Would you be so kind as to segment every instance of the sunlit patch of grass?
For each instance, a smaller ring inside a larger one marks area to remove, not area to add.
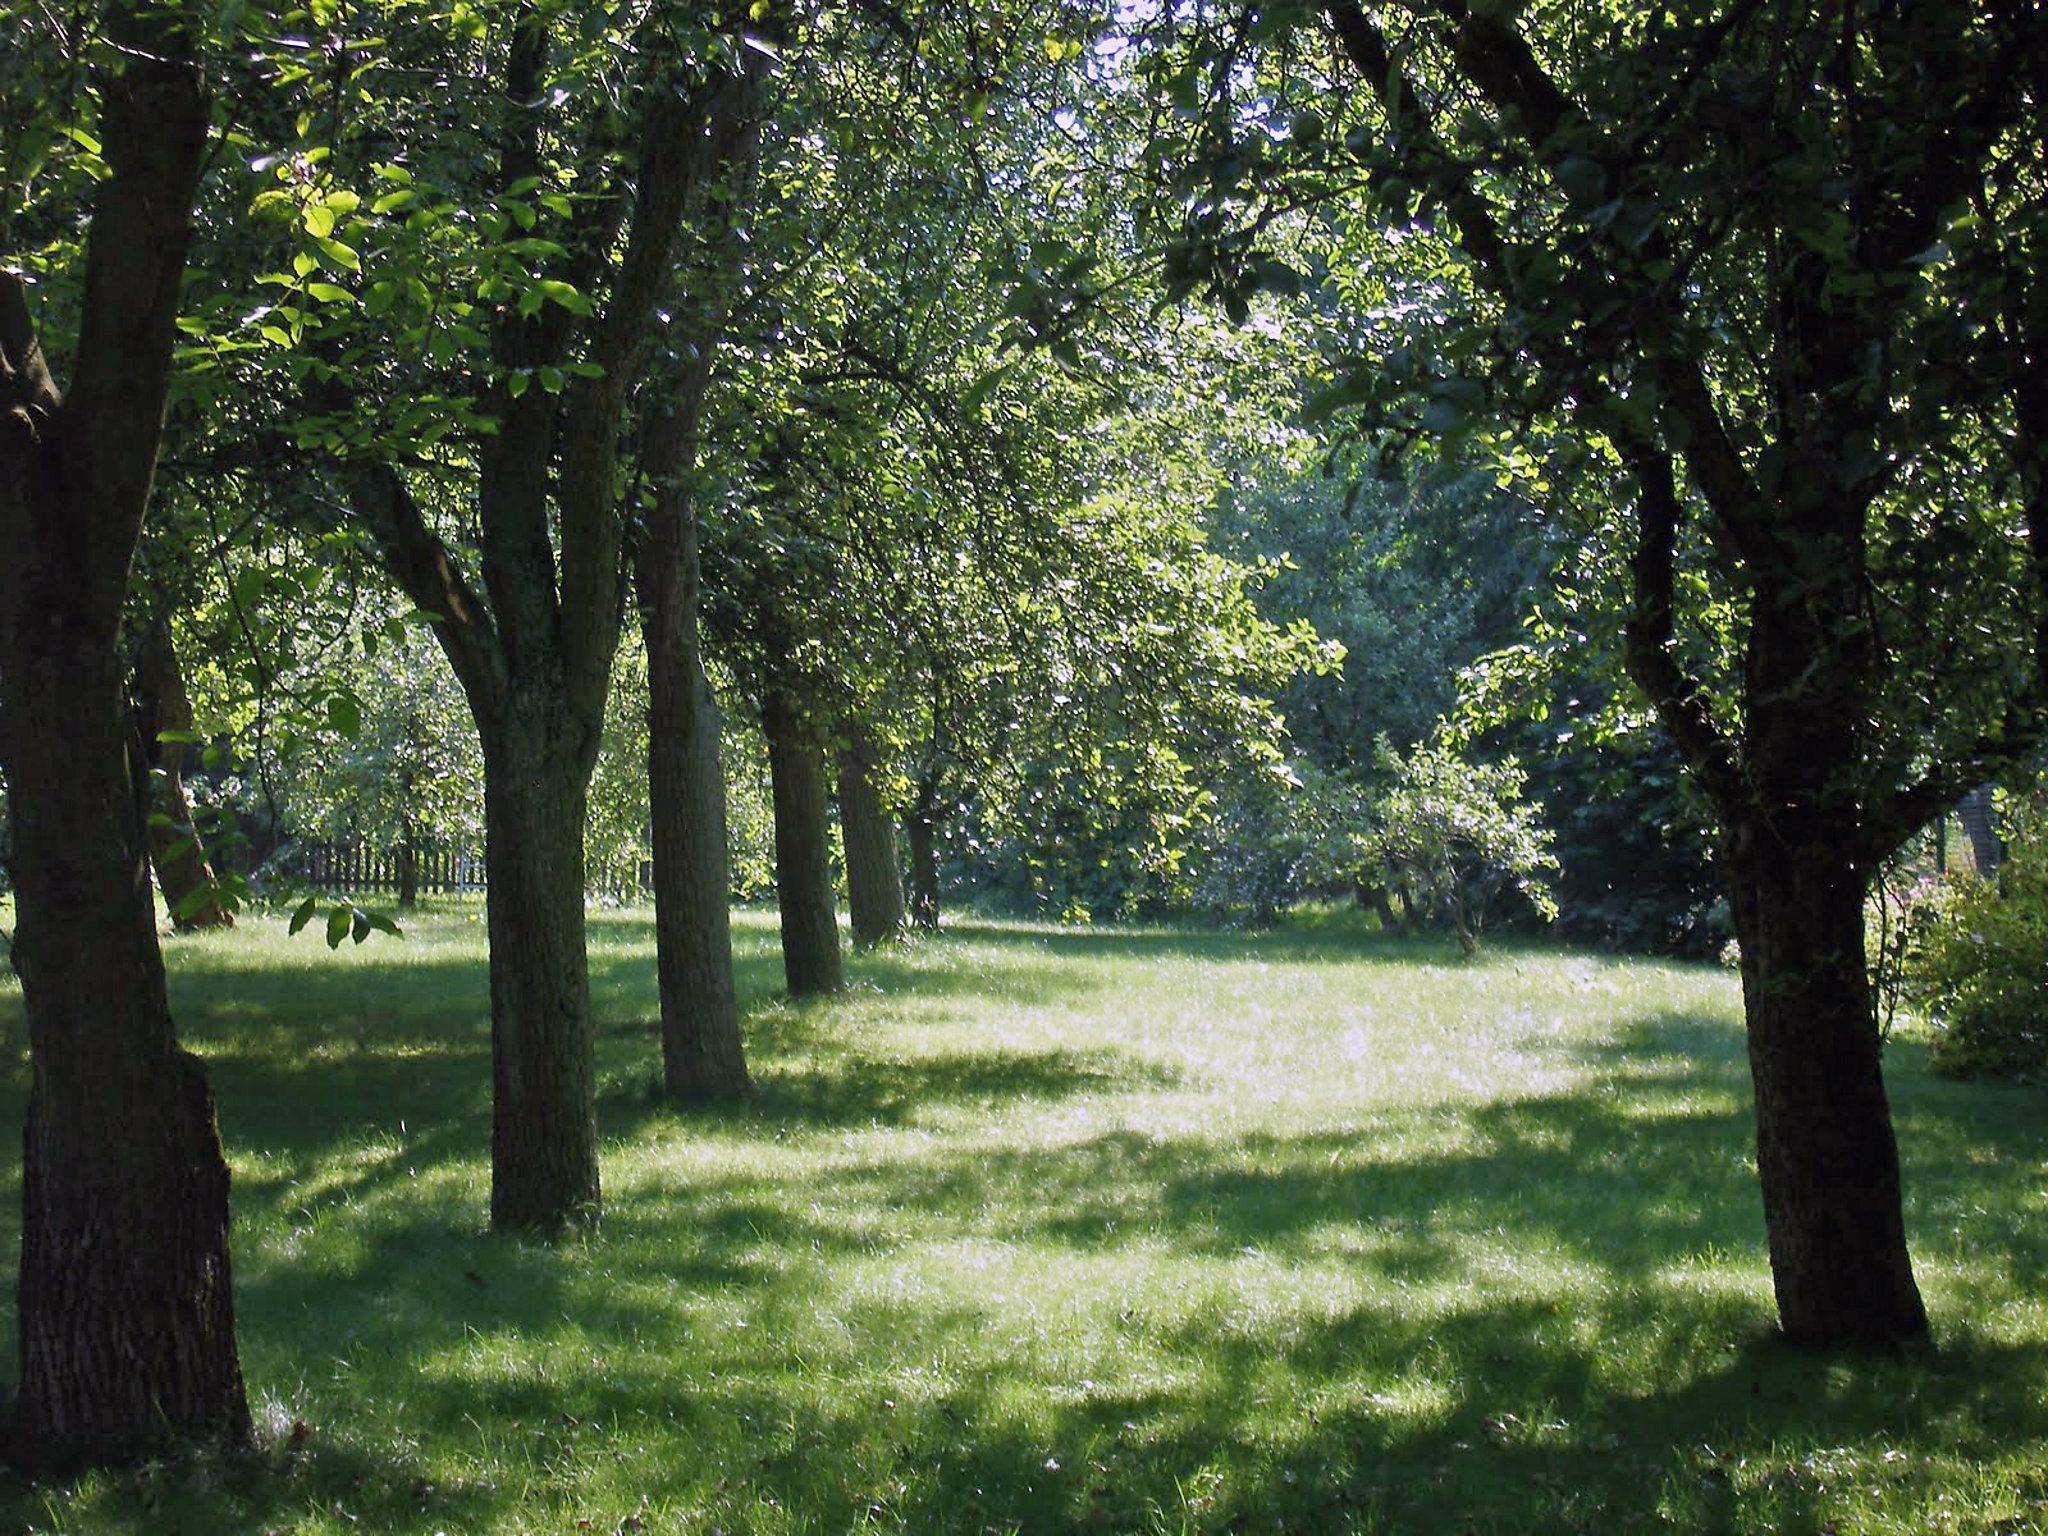
[[[1135,1531],[2016,1531],[2048,1528],[2048,1128],[2039,1093],[1933,1081],[1909,1039],[1890,1052],[1917,1255],[1942,1345],[1926,1355],[1826,1362],[1773,1345],[1734,986],[1725,972],[1503,944],[1468,965],[1437,946],[1371,938],[1327,914],[1261,937],[978,922],[852,963],[845,998],[800,1006],[781,998],[772,913],[738,915],[738,968],[759,1094],[741,1110],[682,1114],[658,1103],[652,928],[644,912],[592,914],[607,1212],[601,1229],[552,1247],[488,1234],[488,999],[476,909],[459,906],[337,955],[266,920],[168,946],[181,1031],[210,1062],[237,1181],[235,1251],[245,1362],[265,1449],[251,1460],[201,1457],[39,1489],[0,1485],[0,1527],[87,1531],[500,1532]],[[10,1111],[23,1092],[18,999],[0,982],[0,1029],[14,1046]]]

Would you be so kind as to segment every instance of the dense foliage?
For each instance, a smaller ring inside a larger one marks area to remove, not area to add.
[[[2036,792],[2004,802],[2007,851],[1992,879],[1965,873],[1917,894],[1903,958],[1902,982],[1905,995],[1922,1010],[1930,1030],[1929,1053],[1937,1069],[1959,1076],[2040,1077],[2048,1068],[2048,803]]]

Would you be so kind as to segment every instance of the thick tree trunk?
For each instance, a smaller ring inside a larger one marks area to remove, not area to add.
[[[20,1380],[10,1438],[18,1462],[51,1468],[134,1459],[187,1434],[242,1440],[249,1424],[235,1340],[228,1254],[228,1177],[203,1068],[175,1044],[158,950],[144,830],[142,764],[129,758],[128,714],[113,630],[79,623],[56,580],[22,604],[24,582],[0,588],[0,681],[10,725],[6,773],[15,809],[13,870],[19,909],[12,961],[22,980],[34,1064],[26,1132],[19,1304]]]
[[[197,829],[182,780],[183,742],[162,740],[164,733],[190,732],[194,718],[167,619],[159,618],[149,626],[137,656],[135,674],[137,701],[153,760],[151,805],[148,826],[151,854],[158,882],[175,928],[181,932],[233,926],[233,916],[221,899],[219,883]]]
[[[635,563],[649,671],[649,791],[653,838],[657,950],[665,1088],[670,1098],[687,1102],[730,1102],[750,1092],[733,977],[729,911],[730,887],[719,715],[702,667],[697,608],[699,579],[695,512],[681,488],[665,491],[651,511]]]
[[[1849,837],[1823,829],[1788,843],[1740,826],[1727,840],[1724,864],[1741,951],[1749,1055],[1756,1105],[1758,1165],[1781,1330],[1790,1341],[1813,1346],[1893,1345],[1926,1339],[1929,1325],[1906,1251],[1897,1147],[1880,1069],[1880,1042],[1871,1011],[1863,949],[1864,880],[1847,852]]]
[[[675,87],[676,39],[665,33],[633,65],[634,152],[608,157],[575,215],[539,227],[577,248],[572,264],[602,297],[588,317],[499,310],[487,339],[500,381],[480,403],[496,429],[477,438],[480,591],[388,464],[359,462],[350,477],[351,496],[394,577],[420,607],[436,615],[435,632],[468,697],[485,749],[494,1059],[493,1223],[547,1231],[597,1214],[592,1038],[584,928],[584,817],[623,614],[620,580],[628,546],[620,496],[620,444],[652,345],[665,331],[686,224],[698,232],[734,189],[724,175],[765,65],[758,50],[743,48],[735,19],[729,56],[737,66],[686,90]],[[556,117],[549,19],[531,7],[512,26],[495,136],[500,187],[530,184],[567,119]],[[519,387],[532,373],[574,360],[590,364],[557,394]]]
[[[209,116],[204,86],[176,8],[106,6],[107,67],[96,71],[99,131],[110,173],[95,189],[69,393],[49,373],[19,277],[0,273],[0,715],[8,724],[0,749],[12,804],[16,927],[11,961],[21,978],[31,1053],[18,1302],[20,1378],[7,1439],[16,1462],[46,1469],[140,1457],[183,1435],[242,1441],[249,1422],[234,1333],[228,1254],[228,1177],[203,1069],[175,1044],[147,874],[146,753],[133,731],[117,637],[161,434],[189,222]]]
[[[776,850],[776,874],[785,976],[792,997],[836,993],[842,985],[840,949],[830,862],[830,838],[824,750],[813,727],[803,719],[785,689],[771,685],[763,704],[763,725],[769,749]]]
[[[489,959],[493,1025],[493,1226],[547,1233],[596,1218],[601,1204],[595,1121],[593,1052],[584,914],[584,841],[589,769],[581,754],[557,747],[544,704],[521,710],[516,707],[485,736]]]
[[[859,735],[839,754],[838,795],[852,932],[855,945],[863,949],[900,938],[905,924],[905,900],[893,819],[884,805],[874,780],[874,756],[871,742]]]
[[[937,931],[939,925],[939,886],[936,846],[935,797],[930,784],[923,785],[905,821],[911,875],[909,913],[912,924],[921,932]]]

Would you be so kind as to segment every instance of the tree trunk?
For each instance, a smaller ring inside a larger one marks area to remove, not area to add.
[[[184,1435],[243,1441],[250,1425],[235,1341],[228,1253],[228,1176],[203,1068],[177,1046],[168,1008],[148,875],[146,751],[133,731],[117,637],[162,433],[179,290],[209,112],[201,75],[174,7],[106,6],[107,68],[97,71],[99,130],[110,172],[95,190],[69,392],[50,376],[19,277],[0,272],[0,713],[7,721],[0,762],[11,796],[17,921],[11,960],[21,979],[31,1052],[18,1301],[20,1378],[7,1439],[16,1463],[51,1469],[141,1457]]]
[[[799,997],[837,992],[841,986],[841,962],[830,860],[829,823],[823,748],[813,727],[801,717],[784,687],[771,684],[763,703],[763,725],[769,748],[776,854],[776,873],[785,975],[790,995]]]
[[[1974,867],[1980,875],[1995,876],[1999,871],[2005,848],[1997,830],[1992,786],[1984,785],[1972,790],[1963,797],[1956,809],[1972,849]]]
[[[1781,1327],[1788,1340],[1817,1347],[1915,1342],[1927,1337],[1927,1317],[1911,1269],[1903,1227],[1900,1171],[1864,966],[1864,880],[1845,850],[1849,839],[1824,830],[1786,843],[1740,827],[1729,839],[1724,858],[1741,952],[1749,1056],[1756,1102],[1757,1156]]]
[[[15,1460],[52,1469],[135,1459],[187,1434],[243,1440],[249,1423],[235,1340],[227,1242],[229,1178],[203,1067],[176,1045],[167,1003],[148,874],[141,761],[130,761],[124,683],[112,626],[87,626],[67,611],[65,583],[53,579],[24,604],[21,582],[0,587],[0,682],[10,726],[7,776],[16,813],[13,864],[18,910],[12,961],[22,980],[34,1064],[26,1130],[19,1304],[20,1378],[11,1436]]]
[[[923,785],[906,819],[905,829],[909,848],[911,883],[909,908],[911,922],[919,931],[936,931],[939,926],[939,887],[936,848],[935,793],[928,781]]]
[[[148,628],[137,657],[135,671],[137,702],[154,765],[148,830],[152,861],[174,927],[180,932],[233,926],[233,914],[222,901],[219,884],[194,821],[181,776],[185,743],[162,740],[164,733],[190,732],[194,719],[175,651],[168,618],[159,617]]]
[[[700,576],[695,508],[686,489],[673,483],[658,494],[636,552],[636,577],[649,673],[649,773],[664,1081],[669,1098],[687,1102],[730,1102],[750,1092],[732,969],[729,869],[719,714],[702,666],[698,611]],[[701,388],[673,408],[690,412],[692,437]]]
[[[1383,887],[1375,883],[1360,879],[1355,882],[1355,893],[1358,906],[1374,913],[1378,918],[1381,931],[1398,936],[1407,936],[1407,927],[1395,913]]]
[[[556,747],[545,704],[529,704],[515,684],[512,711],[484,736],[488,881],[487,902],[493,1030],[493,1226],[549,1233],[596,1218],[600,1203],[594,1100],[593,1041],[584,918],[584,836],[589,774],[581,754]]]
[[[838,795],[852,932],[855,946],[865,949],[902,937],[905,922],[905,900],[893,822],[875,785],[872,743],[859,734],[839,755]]]
[[[419,887],[419,851],[416,825],[408,814],[401,818],[399,845],[397,851],[397,898],[399,909],[409,911],[416,907]]]

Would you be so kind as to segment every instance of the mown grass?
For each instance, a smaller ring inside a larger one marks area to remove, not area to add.
[[[34,1487],[0,1482],[0,1526],[41,1531],[260,1532],[1473,1531],[2048,1531],[2048,1125],[2040,1092],[1934,1081],[1911,1042],[1890,1049],[1919,1265],[1940,1345],[1915,1357],[1818,1360],[1774,1345],[1732,979],[1714,970],[1504,947],[1472,963],[1328,926],[1253,937],[978,924],[855,965],[845,1000],[804,1008],[779,1000],[772,917],[743,916],[737,935],[759,1099],[744,1112],[679,1116],[657,1103],[651,932],[644,915],[600,915],[592,925],[608,1214],[596,1234],[552,1248],[486,1233],[487,1005],[479,923],[458,910],[338,956],[269,924],[168,945],[182,1032],[209,1059],[236,1178],[234,1244],[243,1351],[264,1449]],[[18,994],[0,989],[9,1124],[24,1089]],[[7,1168],[0,1213],[14,1220],[19,1168]]]

